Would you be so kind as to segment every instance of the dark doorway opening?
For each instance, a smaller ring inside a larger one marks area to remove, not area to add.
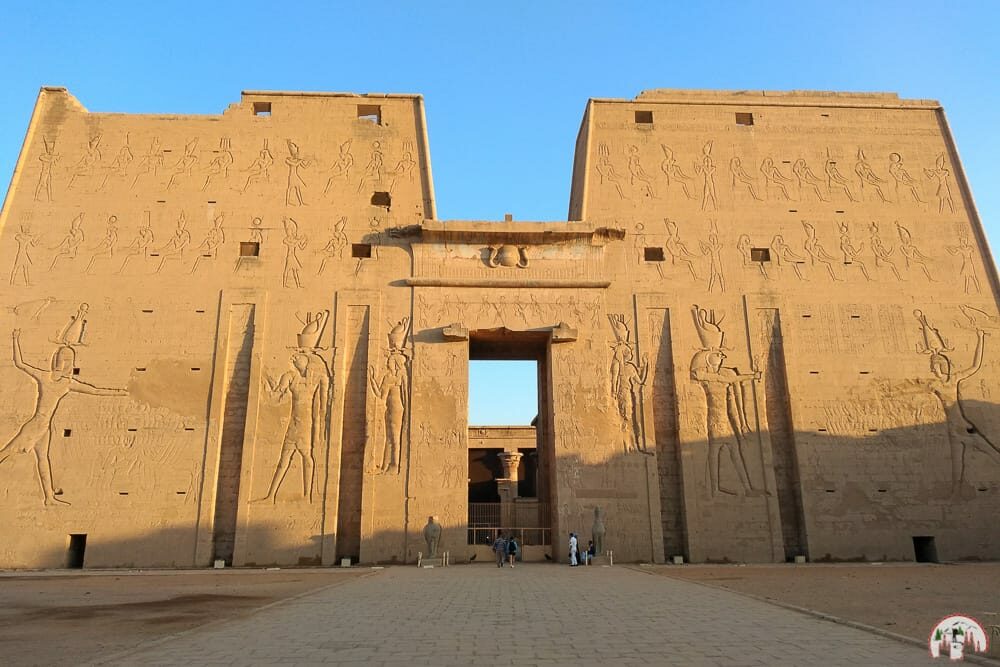
[[[913,536],[914,553],[916,562],[926,562],[935,563],[939,562],[936,547],[934,536]]]
[[[84,566],[85,552],[86,548],[87,534],[70,534],[70,540],[67,557],[67,567],[71,569],[82,569]]]

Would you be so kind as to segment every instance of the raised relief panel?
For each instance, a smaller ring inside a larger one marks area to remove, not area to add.
[[[375,445],[368,458],[368,470],[377,474],[391,473],[399,474],[408,431],[409,372],[411,352],[405,347],[409,332],[409,319],[404,317],[392,327],[388,335],[389,348],[386,357],[385,368],[380,377],[374,366],[369,367],[369,385],[373,393],[383,404],[382,412],[384,420],[384,439],[381,446]]]

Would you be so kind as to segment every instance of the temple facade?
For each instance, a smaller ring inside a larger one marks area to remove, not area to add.
[[[0,217],[0,265],[7,268],[0,317],[10,360],[0,364],[0,567],[181,567],[413,562],[445,553],[455,563],[485,552],[499,529],[519,535],[525,558],[565,560],[571,530],[617,561],[778,562],[795,559],[943,560],[1000,558],[1000,408],[1000,318],[996,269],[941,105],[887,94],[649,90],[632,100],[591,99],[577,138],[567,221],[437,220],[423,99],[419,96],[249,92],[219,115],[135,115],[88,112],[65,88],[42,88]],[[532,427],[474,427],[468,425],[468,364],[479,359],[533,359],[538,367],[538,417]]]

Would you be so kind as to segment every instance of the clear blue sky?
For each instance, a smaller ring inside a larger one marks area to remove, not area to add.
[[[40,85],[65,85],[91,111],[219,113],[245,89],[423,93],[426,103],[439,217],[494,220],[511,211],[517,219],[562,219],[566,216],[574,141],[587,97],[632,97],[644,88],[809,89],[897,92],[906,97],[938,99],[944,104],[992,246],[1000,245],[1000,2],[892,1],[798,2],[513,2],[256,2],[58,2],[1,0],[0,5],[0,102],[0,183],[8,183]],[[522,410],[529,420],[536,406],[528,400]]]

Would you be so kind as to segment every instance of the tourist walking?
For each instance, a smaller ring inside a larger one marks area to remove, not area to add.
[[[512,568],[515,566],[515,562],[518,550],[518,545],[516,540],[514,536],[512,535],[507,542],[507,553],[510,567]]]
[[[495,540],[493,544],[493,548],[496,558],[496,563],[498,568],[503,567],[507,554],[507,543],[502,532],[500,532]]]
[[[578,541],[575,533],[570,532],[569,544],[570,566],[578,566]]]

